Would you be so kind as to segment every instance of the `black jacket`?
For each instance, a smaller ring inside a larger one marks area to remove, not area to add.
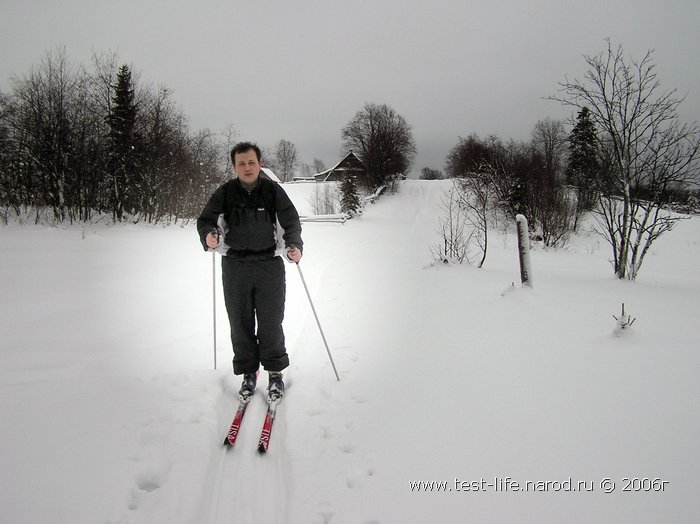
[[[237,177],[220,186],[211,197],[197,221],[197,228],[203,247],[207,250],[205,238],[218,224],[219,216],[222,214],[228,228],[223,241],[230,247],[226,255],[241,256],[250,256],[254,255],[273,256],[277,245],[277,220],[284,231],[283,238],[286,247],[295,246],[301,250],[303,246],[299,216],[295,207],[281,186],[261,173],[254,189],[249,193],[241,184]]]

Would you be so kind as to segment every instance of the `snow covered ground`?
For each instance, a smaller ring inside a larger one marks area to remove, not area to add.
[[[612,279],[608,247],[598,236],[579,236],[567,250],[532,252],[534,290],[519,288],[515,235],[493,231],[486,267],[432,266],[428,244],[436,242],[438,203],[448,182],[404,181],[397,195],[383,197],[360,218],[342,224],[305,224],[305,256],[301,264],[342,379],[335,380],[295,266],[287,266],[288,299],[285,326],[292,364],[288,373],[288,393],[278,412],[268,456],[255,453],[264,413],[265,377],[248,411],[235,448],[227,451],[220,446],[235,409],[239,382],[230,371],[231,353],[222,296],[218,296],[218,370],[213,370],[212,329],[212,255],[202,252],[193,225],[168,227],[138,225],[46,227],[11,225],[0,229],[0,524],[314,523],[533,522],[691,523],[700,520],[700,501],[695,484],[700,467],[700,366],[698,314],[700,301],[700,220],[686,220],[654,246],[635,284]],[[285,185],[302,213],[307,213],[311,184]],[[622,337],[612,334],[622,301],[636,322]]]

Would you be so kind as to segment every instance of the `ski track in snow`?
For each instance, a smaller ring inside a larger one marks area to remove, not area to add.
[[[288,399],[293,382],[286,376],[287,393],[277,408],[268,452],[262,456],[256,449],[267,408],[265,392],[266,388],[265,378],[261,378],[255,395],[248,407],[235,445],[231,448],[222,445],[222,451],[214,454],[208,476],[212,480],[205,490],[200,512],[193,523],[220,524],[235,522],[245,522],[253,524],[283,524],[288,522],[288,505],[292,495],[293,479],[286,447],[286,417],[284,404]],[[225,406],[229,424],[238,405],[238,401],[231,402],[231,392],[224,389],[220,403]],[[208,519],[201,520],[201,514],[209,514]]]

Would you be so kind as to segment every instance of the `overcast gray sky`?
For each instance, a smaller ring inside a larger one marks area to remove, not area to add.
[[[412,125],[418,152],[413,168],[414,177],[424,165],[443,170],[446,155],[460,137],[474,133],[526,140],[537,119],[569,117],[571,110],[541,98],[555,93],[565,75],[582,78],[586,68],[582,55],[594,55],[606,49],[605,37],[623,46],[627,54],[639,58],[651,48],[662,84],[688,97],[681,107],[682,120],[700,122],[700,1],[696,0],[483,0],[345,0],[122,0],[118,2],[98,0],[0,0],[0,89],[7,92],[11,75],[23,76],[48,51],[64,45],[70,62],[89,65],[92,50],[117,52],[121,63],[128,63],[148,81],[168,85],[194,131],[205,127],[220,132],[231,122],[240,137],[270,147],[283,138],[295,143],[302,160],[310,164],[317,157],[330,166],[339,160],[340,130],[366,102],[389,104]]]

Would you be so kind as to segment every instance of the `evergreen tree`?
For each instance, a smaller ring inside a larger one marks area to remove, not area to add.
[[[341,211],[347,213],[351,216],[355,216],[360,213],[361,205],[359,198],[357,184],[354,177],[350,176],[345,176],[341,185]]]
[[[136,135],[135,130],[137,114],[137,108],[131,73],[127,65],[123,65],[118,72],[112,100],[113,105],[107,119],[109,127],[109,149],[108,168],[111,181],[111,204],[114,220],[122,221],[125,210],[133,212],[133,184],[136,171]]]
[[[578,114],[576,123],[569,136],[569,161],[567,171],[567,177],[570,183],[578,188],[578,210],[590,210],[594,208],[596,192],[599,188],[597,183],[600,169],[598,157],[598,140],[596,128],[591,118],[590,111],[584,106]]]

